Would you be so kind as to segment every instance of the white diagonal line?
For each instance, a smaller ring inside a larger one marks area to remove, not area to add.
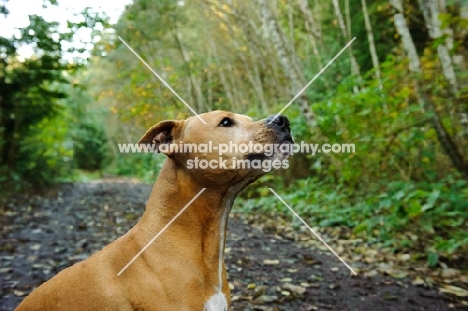
[[[139,54],[135,52],[127,42],[119,36],[118,37],[127,48],[145,65],[162,83],[180,100],[195,116],[199,118],[202,123],[207,124],[201,117],[190,105],[185,102],[183,98],[181,98],[169,84],[154,70],[153,70]]]
[[[357,275],[357,273],[332,249],[321,237],[318,233],[314,230],[296,213],[279,195],[271,188],[268,189],[293,213],[294,217],[295,215],[315,236],[339,259],[354,275]]]
[[[138,258],[155,240],[173,223],[197,198],[199,196],[206,190],[206,189],[207,188],[202,188],[200,192],[183,208],[158,232],[136,255],[132,258],[132,260],[116,275],[119,276]]]
[[[355,36],[351,41],[347,43],[345,47],[343,47],[341,51],[333,58],[328,62],[326,66],[321,69],[315,76],[305,87],[300,90],[294,98],[290,100],[290,102],[286,104],[284,108],[277,114],[275,116],[268,124],[270,124],[285,110],[311,85],[334,61],[351,45],[356,38]]]

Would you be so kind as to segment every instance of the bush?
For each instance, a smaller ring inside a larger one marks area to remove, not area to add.
[[[87,170],[101,170],[103,167],[107,158],[107,153],[106,148],[107,140],[105,131],[103,127],[96,123],[88,122],[84,122],[78,126],[75,132],[73,148],[74,154],[73,161],[76,168]]]
[[[468,183],[451,176],[438,182],[384,182],[359,190],[325,180],[321,181],[317,178],[304,179],[296,181],[289,187],[277,190],[287,203],[312,225],[325,226],[343,226],[352,227],[355,234],[360,235],[366,235],[367,240],[375,239],[381,241],[383,245],[392,246],[396,251],[408,247],[412,247],[424,253],[434,260],[434,254],[449,257],[457,253],[467,252],[468,239]],[[251,197],[248,201],[241,199],[241,205],[245,211],[260,209],[265,212],[278,211],[285,213],[289,213],[280,201],[272,198],[265,186],[258,188],[256,193],[250,193]],[[407,232],[419,238],[417,242],[405,237]],[[261,193],[263,197],[256,196]]]

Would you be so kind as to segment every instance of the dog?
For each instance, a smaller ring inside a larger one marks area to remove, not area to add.
[[[224,252],[228,215],[235,199],[247,186],[272,169],[282,167],[290,154],[288,146],[293,144],[289,122],[285,116],[270,117],[256,122],[246,116],[224,111],[215,111],[181,120],[162,121],[149,129],[138,142],[139,146],[147,148],[167,156],[150,196],[144,213],[140,221],[124,235],[87,259],[64,270],[40,286],[24,299],[16,310],[128,310],[227,311],[230,305],[230,294],[224,262]],[[274,146],[265,152],[267,146]]]

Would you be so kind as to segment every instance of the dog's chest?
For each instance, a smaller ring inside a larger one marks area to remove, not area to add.
[[[213,295],[205,304],[205,306],[204,311],[227,311],[227,301],[225,296],[223,292],[219,291]]]

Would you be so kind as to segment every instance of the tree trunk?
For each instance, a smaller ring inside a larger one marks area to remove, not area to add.
[[[433,126],[437,134],[438,139],[441,145],[451,160],[455,168],[467,178],[468,178],[468,164],[458,150],[456,145],[443,124],[432,100],[429,96],[425,96],[424,91],[421,89],[420,76],[422,72],[419,58],[415,46],[405,19],[402,13],[397,13],[394,17],[395,26],[402,39],[402,44],[408,55],[409,59],[409,70],[414,74],[415,90],[421,103],[427,110],[432,112],[433,116]],[[396,8],[398,12],[403,12],[403,6],[401,0],[391,0],[391,4]]]
[[[291,83],[291,94],[293,97],[297,95],[300,90],[307,84],[307,82],[301,71],[297,69],[300,68],[295,61],[295,57],[290,54],[291,48],[288,49],[288,43],[283,32],[281,30],[277,20],[270,8],[266,0],[256,0],[262,10],[265,34],[272,43],[284,72],[287,74]],[[316,117],[308,104],[307,96],[304,93],[296,99],[306,120],[307,124],[310,128],[312,132],[318,133]]]
[[[291,0],[288,0],[288,15],[289,29],[290,35],[289,33],[291,45],[293,55],[296,55],[295,46],[294,27],[293,12],[293,8],[291,2]]]
[[[231,91],[232,90],[232,86],[228,84],[228,81],[224,73],[224,70],[219,60],[219,55],[215,44],[211,39],[210,41],[210,46],[213,53],[214,58],[217,65],[219,77],[224,90],[227,98],[231,105],[231,107],[235,107],[235,101],[234,96]]]
[[[230,21],[229,18],[225,18],[224,20],[231,38],[234,45],[235,51],[237,51],[237,56],[240,58],[248,79],[253,88],[255,94],[261,106],[260,108],[267,112],[269,109],[266,101],[264,97],[264,93],[262,81],[261,81],[257,67],[255,64],[251,64],[250,60],[246,57],[241,48],[241,46],[236,38],[236,34],[234,31],[234,27]],[[250,45],[246,50],[251,50]],[[246,32],[244,27],[242,30]]]
[[[188,78],[190,83],[189,85],[191,90],[192,95],[197,107],[197,111],[200,113],[205,111],[205,103],[206,101],[201,90],[201,87],[197,80],[193,75],[190,65],[191,61],[190,56],[183,45],[180,31],[177,29],[175,29],[175,38],[180,52],[183,60],[187,67]]]
[[[440,42],[437,47],[439,59],[444,76],[451,86],[452,97],[456,104],[456,109],[458,112],[459,119],[458,120],[462,128],[462,134],[468,139],[468,114],[463,108],[463,103],[457,100],[459,88],[453,65],[452,57],[450,55],[450,44],[450,40],[451,36],[449,34],[448,38],[449,38],[448,42]],[[439,14],[439,4],[437,0],[418,0],[423,13],[427,28],[428,28],[430,37],[434,40],[440,40],[443,34],[440,27]]]
[[[379,88],[381,89],[383,88],[381,78],[380,66],[373,35],[372,27],[367,9],[367,7],[366,0],[361,0],[361,3],[364,16],[365,26],[367,33],[368,40],[370,52],[374,69],[375,71],[375,75],[378,80],[379,84]]]
[[[341,11],[338,0],[332,0],[333,5],[335,10],[335,14],[338,21],[339,26],[341,30],[343,38],[347,41],[351,40],[350,32],[351,33],[350,29],[348,30],[345,24],[342,12]],[[348,49],[351,65],[351,69],[352,75],[360,79],[360,71],[358,63],[353,53],[353,50],[351,46]],[[359,88],[355,87],[354,91],[357,92]]]
[[[429,32],[430,37],[434,40],[440,39],[442,32],[440,28],[438,0],[418,0],[422,11],[424,16],[425,22]],[[449,50],[445,42],[438,43],[438,53],[444,76],[451,85],[453,94],[456,94],[458,90],[457,80],[456,79],[451,57],[450,56]]]
[[[157,61],[160,63],[160,68],[155,69],[164,81],[168,81],[168,75],[164,65],[164,58],[161,52],[161,50],[158,46],[158,42],[153,42],[149,41],[145,44],[142,44],[141,49],[144,54],[148,64],[154,68],[156,67]],[[161,98],[163,97],[163,93],[166,87],[160,84],[155,90],[157,97]]]
[[[207,69],[208,67],[207,74],[207,84],[208,88],[207,95],[207,103],[209,111],[213,110],[213,92],[212,85],[213,87],[212,69],[211,71],[212,65],[212,52],[210,48],[208,48],[207,51],[208,56],[207,59]]]
[[[421,66],[420,61],[414,42],[411,37],[406,21],[402,13],[398,13],[394,15],[394,20],[395,26],[401,38],[403,46],[405,50],[408,55],[409,63],[409,68],[411,72],[420,74],[421,70]],[[401,0],[392,0],[392,4],[394,2]]]
[[[307,0],[299,0],[299,5],[304,17],[305,22],[305,26],[310,43],[311,43],[313,52],[320,70],[324,68],[322,61],[318,46],[318,42],[321,42],[320,34],[317,30],[315,19],[309,7]]]

